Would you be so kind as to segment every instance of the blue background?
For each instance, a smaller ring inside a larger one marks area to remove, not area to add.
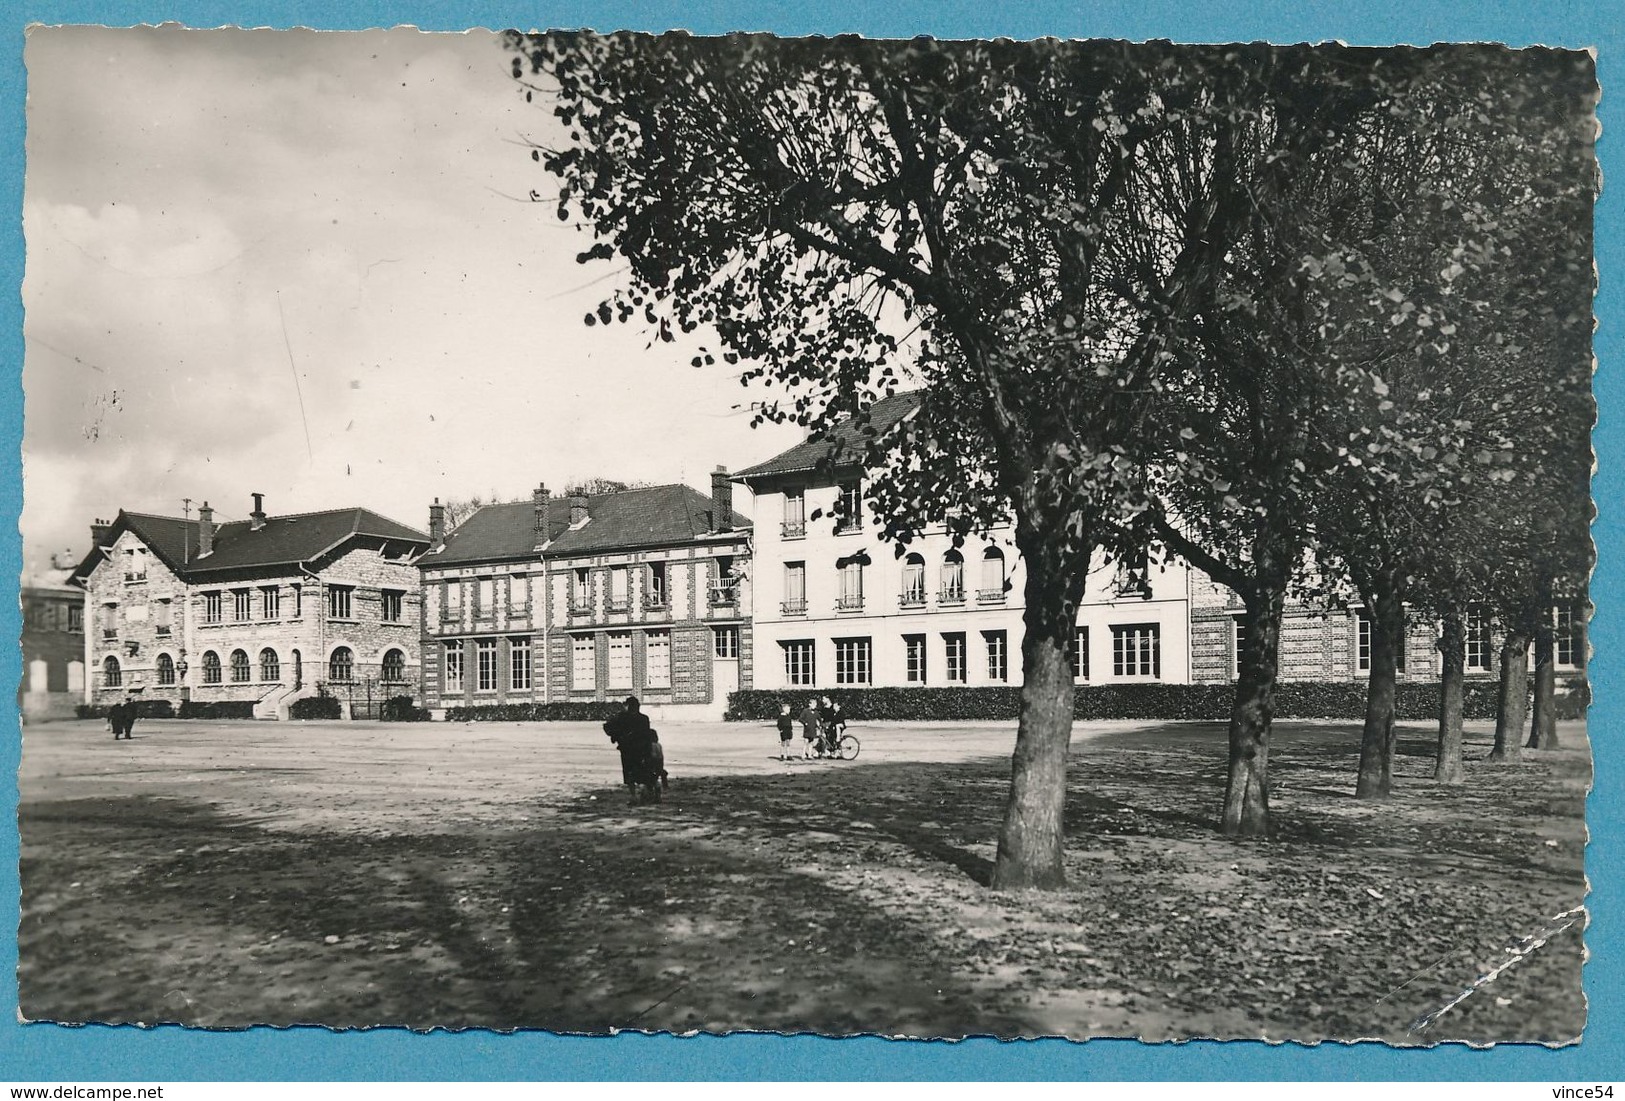
[[[1591,1015],[1583,1044],[1558,1051],[1528,1046],[1395,1050],[1379,1045],[1269,1046],[1254,1042],[1148,1045],[1130,1041],[927,1042],[768,1036],[579,1038],[536,1033],[341,1033],[312,1029],[209,1033],[194,1030],[20,1025],[14,1022],[18,884],[14,877],[17,738],[0,744],[0,796],[7,822],[0,835],[0,1080],[358,1080],[684,1078],[1392,1079],[1593,1081],[1625,1078],[1625,995],[1620,868],[1622,848],[1621,751],[1612,741],[1621,713],[1621,581],[1619,500],[1625,468],[1624,392],[1614,364],[1620,308],[1622,162],[1617,134],[1623,127],[1620,3],[1543,3],[1537,11],[1506,3],[1131,0],[1103,3],[1028,0],[1019,4],[829,0],[765,3],[539,3],[520,10],[491,3],[83,2],[7,3],[0,57],[0,378],[0,432],[20,442],[23,422],[21,307],[25,25],[31,22],[128,24],[177,20],[193,26],[364,28],[410,23],[431,31],[510,26],[694,31],[766,30],[787,34],[858,32],[869,36],[1170,38],[1186,42],[1339,40],[1366,45],[1473,40],[1597,49],[1606,188],[1597,210],[1598,314],[1597,543],[1590,730],[1596,753],[1596,787],[1589,804],[1590,961],[1584,972]],[[15,590],[22,552],[14,524],[0,532],[0,576],[7,587],[0,602],[0,637],[16,639],[20,629]],[[0,512],[21,512],[21,466],[18,448],[0,450]],[[0,699],[13,698],[21,663],[14,650],[0,665]],[[84,80],[95,86],[95,62],[87,58]]]

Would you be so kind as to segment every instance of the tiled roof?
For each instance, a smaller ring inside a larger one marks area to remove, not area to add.
[[[183,576],[310,562],[354,536],[374,537],[428,546],[426,534],[360,507],[286,516],[269,516],[261,529],[253,530],[248,520],[217,523],[211,555],[198,556],[198,520],[121,511],[100,542],[74,572],[76,577],[85,578],[100,558],[99,546],[111,546],[125,529],[134,532],[171,569]]]
[[[838,423],[827,438],[805,441],[764,462],[741,471],[734,477],[745,481],[766,476],[815,470],[824,461],[834,466],[851,465],[862,460],[864,436],[858,423],[853,418]],[[870,410],[869,423],[876,432],[885,432],[911,414],[919,405],[922,392],[915,390],[886,397],[875,403]]]
[[[579,529],[569,530],[570,505],[568,497],[552,497],[549,512],[549,557],[601,553],[626,548],[687,543],[713,530],[711,498],[686,485],[667,485],[592,495],[587,498],[589,521]],[[513,558],[535,559],[534,502],[527,500],[481,507],[449,533],[443,550],[425,555],[419,564],[430,567]],[[734,530],[749,529],[749,521],[735,512],[731,523]]]

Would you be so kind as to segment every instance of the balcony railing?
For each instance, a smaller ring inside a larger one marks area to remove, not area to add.
[[[1006,602],[1006,591],[1002,588],[995,589],[978,589],[977,594],[977,603],[982,604],[1001,604]]]
[[[124,579],[126,583],[143,582],[147,580],[147,575],[145,571],[125,571],[124,575]]]
[[[904,608],[923,607],[926,603],[926,595],[923,589],[904,590],[899,596],[899,605]]]
[[[786,520],[782,522],[781,531],[782,537],[786,539],[799,539],[805,537],[806,527],[804,520]]]
[[[102,637],[104,641],[109,640],[116,640],[118,636],[118,632],[117,628],[111,627],[104,627],[102,631]]]
[[[612,598],[606,601],[606,610],[610,613],[624,613],[628,611],[629,605],[629,601],[625,598],[616,599]]]
[[[581,616],[590,615],[592,611],[592,606],[590,602],[572,602],[569,607],[569,614],[575,616]]]
[[[846,594],[838,597],[835,606],[836,610],[845,612],[856,611],[861,611],[864,605],[863,596],[859,594]]]
[[[965,590],[961,587],[945,587],[939,591],[938,600],[940,604],[949,605],[963,604],[965,600]]]
[[[155,633],[158,637],[169,637],[172,633],[172,629],[170,625],[161,624],[156,626]]]
[[[737,605],[738,601],[737,587],[733,585],[713,585],[709,587],[708,604],[713,607]]]
[[[662,594],[654,594],[645,597],[643,604],[644,609],[650,611],[664,611],[668,609],[669,605],[667,598]]]
[[[795,599],[786,600],[781,603],[781,613],[785,615],[802,615],[806,614],[807,608],[807,603],[804,597]]]

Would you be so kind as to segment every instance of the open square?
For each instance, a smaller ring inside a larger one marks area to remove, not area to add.
[[[1241,845],[1213,834],[1210,814],[1224,782],[1221,725],[1080,722],[1069,755],[1065,891],[989,894],[986,884],[1010,765],[1008,724],[855,725],[864,750],[857,762],[780,762],[772,729],[748,724],[662,724],[672,785],[660,806],[628,806],[607,739],[591,724],[142,722],[131,741],[114,742],[98,722],[52,724],[26,733],[21,774],[21,1011],[26,1018],[62,1021],[497,1028],[816,1031],[827,1034],[1329,1038],[1378,1037],[1400,1043],[1516,1038],[1561,1043],[1580,1035],[1584,826],[1591,757],[1581,724],[1563,724],[1561,751],[1530,752],[1518,769],[1486,764],[1487,724],[1467,724],[1467,785],[1432,784],[1430,731],[1416,723],[1401,729],[1395,799],[1374,805],[1351,797],[1357,723],[1278,722],[1275,734],[1275,840]]]

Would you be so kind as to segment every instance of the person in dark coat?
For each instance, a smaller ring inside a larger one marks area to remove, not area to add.
[[[108,725],[113,734],[114,740],[120,740],[124,731],[124,723],[125,705],[122,700],[109,706],[107,714]]]
[[[123,736],[127,741],[132,738],[133,727],[137,717],[137,702],[134,694],[128,694],[123,705],[123,719],[122,728]]]
[[[804,747],[804,757],[810,759],[814,754],[819,735],[820,720],[816,696],[809,698],[799,717],[803,727]]]
[[[838,702],[825,697],[821,712],[821,723],[823,730],[826,751],[833,755],[838,752],[840,739],[845,730],[847,722]]]
[[[780,741],[780,760],[789,760],[791,756],[791,745],[794,733],[794,719],[790,702],[781,703],[780,713],[777,718],[777,725]]]
[[[634,802],[638,801],[639,787],[645,784],[650,747],[655,738],[648,717],[641,712],[637,697],[628,697],[622,710],[603,724],[603,729],[620,753],[623,779]]]

